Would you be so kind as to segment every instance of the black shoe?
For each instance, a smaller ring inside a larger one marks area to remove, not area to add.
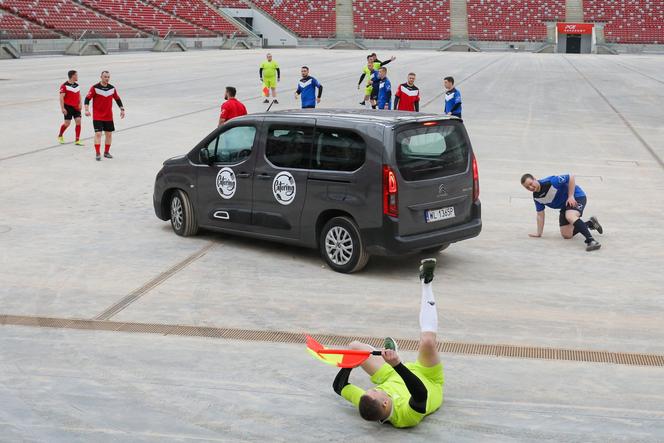
[[[100,154],[96,154],[96,161],[101,161],[101,156]]]
[[[358,103],[361,105],[364,106],[366,105],[366,102],[364,101]]]
[[[265,104],[266,104],[270,103],[269,99],[266,98],[263,102]]]
[[[587,243],[586,250],[588,252],[597,250],[601,248],[601,244],[595,240],[593,238],[591,241]]]
[[[106,152],[104,154],[105,159],[106,158],[112,159],[113,157],[110,153]]]
[[[603,234],[603,229],[601,225],[598,221],[596,217],[592,216],[589,220],[590,222],[589,229],[596,230],[599,234]]]
[[[426,284],[430,283],[434,277],[434,271],[436,267],[437,260],[434,258],[428,258],[430,259],[425,259],[421,261],[421,265],[419,269],[420,274],[420,279]]]
[[[279,104],[279,101],[276,99],[274,99],[273,102],[273,104]]]

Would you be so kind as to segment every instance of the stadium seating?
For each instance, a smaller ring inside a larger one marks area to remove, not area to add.
[[[117,21],[92,11],[69,0],[2,0],[0,7],[21,17],[47,28],[53,29],[70,36],[78,38],[84,31],[106,37],[124,37],[145,36],[136,30]]]
[[[468,18],[468,32],[470,40],[501,41],[543,41],[547,36],[545,21],[565,21],[565,0],[468,0],[467,6]]]
[[[236,26],[226,20],[210,7],[203,0],[148,0],[149,2],[166,11],[172,14],[185,19],[201,27],[215,32],[221,34],[231,35],[233,34],[238,35],[242,33]]]
[[[384,39],[435,40],[448,39],[450,34],[450,0],[438,1],[408,0],[384,0],[379,3],[369,0],[354,0],[354,32],[357,38]]]
[[[60,38],[60,35],[48,29],[21,18],[0,10],[0,38],[15,39],[55,39]]]
[[[284,26],[299,36],[307,38],[325,38],[334,37],[336,33],[335,0],[318,0],[314,1],[304,0],[253,0],[252,3],[270,15]]]
[[[168,34],[177,36],[188,37],[210,37],[215,36],[215,33],[201,27],[188,22],[163,11],[152,5],[144,3],[139,0],[83,0],[83,3],[106,14],[152,34],[158,35],[162,37]]]
[[[584,14],[586,22],[605,22],[604,34],[607,42],[618,43],[664,43],[664,3],[660,0],[584,0]]]
[[[223,8],[250,9],[251,9],[248,4],[241,0],[210,0],[210,3],[218,7]]]
[[[77,37],[82,34],[114,38],[143,37],[148,35],[194,37],[212,37],[220,35],[247,35],[231,21],[219,14],[214,8],[259,8],[301,38],[330,38],[336,35],[335,0],[208,0],[152,0],[0,0],[0,26],[3,35],[24,38],[58,38],[63,35]],[[353,0],[355,37],[371,39],[428,40],[444,40],[450,38],[450,0],[384,0],[378,3],[374,0]],[[565,17],[565,0],[467,0],[468,35],[471,40],[496,41],[544,41],[547,32],[545,22],[563,21]],[[664,43],[664,0],[583,0],[585,22],[605,22],[604,33],[608,43]]]

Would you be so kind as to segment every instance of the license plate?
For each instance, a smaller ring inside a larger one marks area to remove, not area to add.
[[[446,207],[446,208],[427,210],[425,213],[425,217],[426,223],[431,223],[453,218],[455,217],[454,207]]]

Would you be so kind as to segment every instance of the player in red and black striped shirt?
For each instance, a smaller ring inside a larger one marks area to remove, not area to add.
[[[415,73],[409,73],[407,82],[400,85],[399,86],[395,94],[394,110],[412,111],[419,112],[420,91],[414,83],[416,77]]]
[[[122,119],[125,117],[125,111],[121,100],[114,86],[109,83],[110,75],[108,71],[101,72],[101,81],[91,87],[85,99],[85,113],[87,117],[91,115],[89,108],[90,101],[93,101],[93,112],[92,112],[95,135],[94,141],[97,161],[101,160],[100,150],[101,138],[101,133],[105,132],[105,148],[104,157],[109,159],[114,157],[109,153],[112,140],[112,133],[115,129],[113,119],[112,106],[114,99],[121,111],[120,115]]]
[[[61,144],[65,143],[63,135],[66,130],[70,125],[73,118],[75,121],[75,133],[76,135],[75,144],[81,146],[84,144],[80,142],[81,122],[81,104],[80,87],[77,82],[78,78],[77,71],[71,69],[68,73],[68,81],[62,84],[59,90],[59,98],[61,111],[64,117],[64,122],[61,126],[59,131],[58,140]]]

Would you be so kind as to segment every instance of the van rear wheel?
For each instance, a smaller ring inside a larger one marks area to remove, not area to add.
[[[186,237],[195,235],[199,229],[195,217],[194,208],[186,193],[181,190],[177,190],[171,195],[170,208],[170,219],[173,230],[178,235]]]
[[[353,273],[363,269],[366,265],[370,257],[365,248],[362,241],[359,229],[353,220],[348,217],[334,217],[326,223],[320,234],[319,243],[319,249],[322,256],[330,268],[337,272],[344,273]]]

